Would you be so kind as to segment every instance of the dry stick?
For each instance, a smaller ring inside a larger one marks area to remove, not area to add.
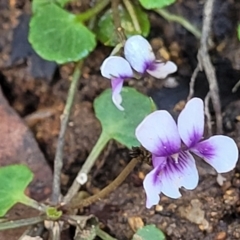
[[[72,209],[86,207],[97,201],[102,199],[106,196],[111,192],[117,188],[118,186],[122,184],[122,183],[131,172],[139,161],[141,161],[137,158],[133,158],[119,175],[107,186],[98,193],[94,195],[79,202],[70,203],[69,206]],[[68,207],[68,206],[69,205],[65,206]]]
[[[216,117],[216,121],[217,133],[220,134],[222,133],[222,126],[221,105],[219,95],[219,91],[216,77],[215,70],[211,62],[210,57],[208,51],[208,43],[211,27],[212,20],[212,16],[214,0],[206,0],[204,7],[204,16],[202,32],[199,51],[198,52],[198,64],[197,68],[202,71],[203,69],[205,72],[208,80],[210,92],[210,96],[212,101]],[[191,80],[190,85],[191,85],[193,80],[194,82],[198,71],[198,70],[194,69],[197,71],[194,71],[194,75]]]
[[[207,123],[208,131],[207,135],[210,136],[212,135],[212,130],[211,119],[211,115],[209,109],[209,108],[210,92],[210,90],[206,96],[204,101],[205,107],[204,111],[207,118]]]
[[[56,152],[54,162],[54,170],[53,183],[52,196],[51,201],[52,199],[52,204],[57,204],[60,199],[60,176],[63,164],[63,149],[65,141],[65,134],[67,127],[70,114],[78,84],[80,76],[81,71],[80,69],[82,66],[82,61],[79,61],[76,65],[74,71],[71,84],[69,90],[66,104],[63,113],[61,117],[61,124],[60,131],[58,139]]]
[[[189,94],[187,98],[187,102],[188,101],[193,97],[194,93],[194,87],[197,75],[200,69],[199,68],[199,64],[198,64],[193,73],[189,84]]]

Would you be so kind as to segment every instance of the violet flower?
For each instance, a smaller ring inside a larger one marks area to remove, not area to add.
[[[105,78],[111,79],[112,91],[112,100],[118,109],[123,111],[124,109],[121,105],[122,101],[122,98],[120,93],[123,85],[124,80],[133,77],[133,73],[132,68],[131,68],[129,63],[123,58],[118,56],[111,56],[107,58],[106,58],[103,63],[101,67],[101,72],[102,76],[107,77]]]
[[[127,40],[124,46],[124,53],[125,57],[135,71],[141,74],[148,73],[154,77],[161,79],[168,77],[166,76],[177,71],[177,67],[174,63],[170,61],[164,62],[157,60],[154,54],[151,46],[147,40],[140,35],[136,35],[127,39]]]
[[[204,159],[209,164],[219,173],[228,172],[234,168],[238,159],[238,148],[234,141],[229,137],[221,135],[213,136],[206,140],[202,140],[204,129],[204,116],[203,101],[198,98],[193,98],[188,102],[178,118],[177,125],[169,113],[164,110],[156,111],[147,116],[136,129],[136,136],[139,142],[148,150],[152,153],[152,158],[153,170],[146,175],[143,185],[146,192],[147,198],[146,206],[149,208],[154,205],[158,204],[160,199],[159,195],[161,192],[172,198],[179,198],[181,195],[178,188],[183,187],[190,190],[197,186],[199,178],[194,159],[191,152]]]

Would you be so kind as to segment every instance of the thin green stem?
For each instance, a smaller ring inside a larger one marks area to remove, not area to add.
[[[96,194],[90,197],[78,202],[78,201],[75,202],[69,206],[72,209],[86,207],[97,201],[102,199],[105,197],[119,186],[122,184],[122,183],[132,171],[138,162],[139,161],[138,158],[133,158],[124,169],[111,183]]]
[[[77,15],[76,18],[77,20],[82,22],[86,21],[90,19],[96,15],[100,12],[109,4],[110,0],[102,0],[100,1],[92,8],[83,13]]]
[[[141,29],[136,13],[132,4],[130,0],[123,0],[123,2],[132,20],[133,25],[135,29],[139,34],[141,33]]]
[[[81,186],[81,185],[78,180],[82,176],[87,175],[95,163],[97,159],[109,140],[110,140],[109,136],[103,132],[102,132],[98,140],[82,167],[69,190],[67,194],[64,198],[63,200],[64,204],[67,204],[74,196],[79,190]]]
[[[61,119],[61,124],[60,131],[58,139],[56,152],[54,162],[54,169],[53,182],[52,197],[51,199],[53,204],[57,204],[60,199],[60,176],[63,164],[63,149],[65,142],[65,134],[68,124],[68,122],[71,110],[76,92],[81,73],[81,69],[83,62],[79,61],[76,65],[73,73],[72,80],[69,90],[66,103]]]
[[[165,9],[161,8],[162,9],[155,9],[154,11],[160,15],[167,20],[170,21],[176,22],[180,24],[186,29],[190,32],[198,39],[200,39],[201,35],[201,31],[200,31],[186,19],[181,16],[173,14],[169,12]]]
[[[42,203],[40,203],[33,199],[28,197],[28,196],[25,195],[19,202],[20,202],[25,205],[29,206],[41,212],[46,212],[47,206]]]
[[[14,220],[1,223],[0,224],[0,231],[3,230],[11,229],[16,228],[32,225],[39,223],[45,220],[45,217],[41,216],[37,216],[39,217],[35,217],[26,219]]]
[[[97,237],[98,235],[101,239],[106,240],[117,240],[117,239],[110,236],[109,234],[102,230],[98,227],[97,226],[96,231]]]

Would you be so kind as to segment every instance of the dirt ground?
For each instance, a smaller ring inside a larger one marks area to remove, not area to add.
[[[181,190],[184,196],[176,200],[162,196],[159,205],[149,210],[145,206],[145,195],[142,185],[143,177],[149,170],[149,165],[138,166],[122,185],[106,199],[96,203],[84,210],[84,214],[93,214],[98,217],[104,229],[113,236],[120,240],[131,239],[135,227],[139,224],[155,224],[164,231],[168,239],[175,240],[179,239],[188,240],[229,240],[240,239],[240,163],[232,172],[222,175],[227,179],[222,184],[213,169],[199,160],[198,165],[200,176],[199,186],[193,191]],[[26,40],[28,23],[30,11],[30,2],[26,0],[0,0],[0,84],[4,94],[13,109],[17,112],[30,128],[46,159],[46,163],[52,168],[59,128],[59,119],[63,109],[69,87],[73,64],[58,66],[53,63],[42,62],[28,45]],[[196,57],[200,41],[177,23],[168,22],[154,13],[149,13],[151,28],[149,39],[156,53],[164,53],[177,63],[179,69],[177,73],[164,81],[146,77],[143,81],[132,80],[125,85],[133,86],[152,97],[160,109],[167,109],[176,116],[175,106],[182,100],[186,100],[188,93],[188,84],[197,62]],[[64,149],[64,167],[62,177],[62,192],[65,193],[100,135],[101,127],[94,114],[93,107],[93,99],[110,86],[110,82],[100,75],[99,67],[106,56],[110,53],[111,49],[99,44],[97,48],[85,62],[66,137],[66,143]],[[240,2],[236,0],[216,0],[212,34],[214,43],[210,53],[212,61],[215,66],[220,89],[220,96],[223,108],[225,134],[233,137],[240,148],[240,123],[236,120],[240,114],[240,90],[232,94],[232,89],[240,78],[240,43],[237,39],[236,25],[240,22]],[[90,175],[91,180],[86,184],[85,189],[92,194],[97,192],[113,180],[120,172],[129,160],[128,149],[115,142],[111,141],[98,160]],[[179,1],[168,9],[174,13],[182,15],[201,30],[202,12],[204,1],[191,0]],[[195,95],[204,98],[208,90],[207,80],[204,74],[200,73],[197,78],[195,90]],[[69,230],[63,234],[66,240],[71,239]],[[168,87],[172,82],[177,83],[176,87]]]

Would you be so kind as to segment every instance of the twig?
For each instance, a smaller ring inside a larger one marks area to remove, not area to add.
[[[191,78],[189,85],[189,94],[187,98],[187,102],[188,101],[193,97],[194,93],[194,87],[197,75],[199,71],[199,66],[198,64],[194,71]]]
[[[204,103],[205,106],[204,111],[207,118],[207,123],[208,131],[207,135],[210,136],[212,135],[212,128],[211,119],[211,115],[209,109],[209,108],[210,92],[211,91],[209,91],[205,98]]]
[[[101,239],[106,240],[117,240],[117,239],[110,236],[109,234],[102,230],[98,227],[97,226],[96,231],[97,237],[98,235]]]
[[[71,209],[80,208],[88,206],[97,201],[102,199],[114,190],[120,185],[122,184],[122,183],[135,167],[139,160],[138,158],[133,158],[124,169],[111,183],[96,194],[88,198],[81,200],[80,202],[78,201],[70,203],[69,206]]]
[[[67,127],[70,114],[78,84],[81,72],[80,68],[82,67],[83,62],[79,61],[76,65],[74,70],[71,84],[69,90],[67,100],[61,119],[61,124],[60,131],[58,139],[56,152],[54,162],[54,171],[53,182],[52,197],[51,199],[53,204],[57,204],[60,199],[60,176],[63,164],[63,149],[65,141],[65,134]]]
[[[204,70],[209,83],[210,95],[215,113],[216,119],[216,123],[217,133],[220,134],[222,133],[222,124],[221,105],[219,95],[219,91],[216,77],[215,70],[210,59],[210,57],[208,51],[208,44],[211,27],[212,21],[212,14],[213,10],[214,0],[206,0],[204,7],[204,16],[202,32],[199,51],[198,52],[198,64],[197,69],[198,69],[202,71]],[[194,82],[197,75],[197,70],[195,72],[194,70],[194,75],[191,80],[190,84],[192,84],[192,80]]]
[[[193,25],[186,19],[181,16],[176,15],[169,12],[165,9],[161,8],[163,9],[155,9],[154,11],[160,15],[164,18],[169,21],[177,22],[190,32],[198,39],[200,39],[201,35],[201,32]]]
[[[123,0],[123,2],[130,16],[134,27],[136,31],[137,31],[140,35],[142,31],[141,30],[141,29],[136,13],[132,4],[130,0]]]

